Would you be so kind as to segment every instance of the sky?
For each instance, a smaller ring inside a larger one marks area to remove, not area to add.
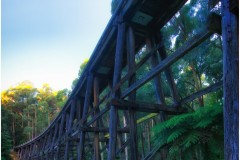
[[[3,90],[7,89],[11,86],[15,86],[19,83],[25,80],[31,81],[35,87],[40,88],[44,83],[48,83],[54,90],[58,90],[66,88],[70,89],[73,80],[77,77],[79,68],[83,61],[90,57],[111,16],[111,0],[26,0],[2,0],[1,9],[1,61],[1,89]]]

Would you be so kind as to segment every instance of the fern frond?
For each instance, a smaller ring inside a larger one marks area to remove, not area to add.
[[[201,135],[201,133],[197,131],[194,131],[194,130],[190,132],[189,131],[188,136],[187,134],[181,145],[183,150],[186,150],[187,149],[198,142]]]
[[[169,135],[167,139],[167,143],[171,143],[172,142],[176,139],[180,137],[182,134],[186,132],[186,129],[182,128],[178,129],[174,131]]]
[[[207,117],[209,118],[201,119],[200,120],[200,121],[196,123],[193,127],[194,128],[205,128],[214,122],[214,119],[211,117]]]
[[[192,117],[192,113],[187,113],[189,114],[184,114],[177,116],[174,117],[168,120],[166,124],[166,128],[174,128],[176,126],[183,124],[189,124],[187,123],[191,122]]]

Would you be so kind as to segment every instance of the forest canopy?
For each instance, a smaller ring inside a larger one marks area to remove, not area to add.
[[[2,132],[2,149],[1,147],[2,154],[2,158],[4,157],[9,160],[9,155],[10,149],[14,146],[18,145],[31,139],[43,132],[60,111],[64,105],[67,99],[70,92],[68,89],[58,90],[60,91],[54,91],[48,84],[44,84],[40,89],[35,88],[31,82],[27,81],[23,81],[16,86],[8,89],[4,91],[2,91],[1,96]]]

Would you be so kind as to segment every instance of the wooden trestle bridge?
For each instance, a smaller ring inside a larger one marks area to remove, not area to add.
[[[180,114],[186,112],[182,105],[208,93],[215,91],[223,86],[224,95],[225,159],[238,159],[238,108],[239,104],[238,91],[238,45],[239,41],[238,36],[238,0],[221,0],[222,16],[218,16],[213,13],[210,17],[209,23],[174,52],[168,56],[166,52],[160,30],[186,2],[186,0],[122,0],[113,16],[110,20],[76,86],[62,110],[46,130],[40,135],[29,141],[14,148],[19,158],[23,160],[54,159],[88,159],[87,156],[94,160],[105,159],[101,155],[104,151],[108,160],[113,160],[118,158],[136,160],[141,158],[138,152],[137,125],[142,122],[136,119],[136,113],[140,112],[157,113],[153,115],[160,116],[160,121],[164,121],[169,114]],[[215,84],[184,98],[180,98],[176,86],[171,69],[171,65],[180,59],[215,33],[222,34],[223,48],[223,81]],[[136,94],[137,90],[152,79],[156,93],[157,103],[143,102],[136,100]],[[160,74],[165,74],[173,101],[171,105],[166,104],[162,88],[162,82]],[[145,75],[138,79],[136,77],[136,73],[141,66],[149,61],[152,68]],[[152,159],[157,154],[155,147],[150,150],[144,159]],[[147,53],[136,62],[135,57],[143,47],[144,45]],[[108,122],[110,124],[104,124],[103,119]],[[211,1],[216,4],[219,1]]]

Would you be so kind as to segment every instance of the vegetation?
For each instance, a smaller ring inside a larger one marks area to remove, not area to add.
[[[142,159],[146,157],[148,153],[156,148],[157,156],[155,159],[161,157],[164,150],[166,151],[167,159],[180,159],[184,160],[193,159],[224,159],[223,154],[223,132],[222,89],[216,92],[208,94],[197,99],[185,105],[189,113],[176,116],[166,116],[167,120],[161,123],[160,117],[155,114],[137,113],[138,121],[138,150]],[[222,80],[222,57],[221,36],[216,34],[205,41],[198,47],[191,51],[189,54],[178,61],[171,67],[179,95],[181,99],[193,93],[201,90],[213,84]],[[163,36],[165,48],[168,55],[170,55],[198,32],[201,28],[205,27],[208,15],[210,11],[220,14],[220,5],[210,6],[207,0],[189,0],[160,31]],[[141,88],[137,90],[137,101],[145,101],[157,103],[153,81],[150,81]],[[165,74],[161,74],[163,92],[165,96],[165,100],[166,104],[173,104],[173,101]],[[151,70],[150,62],[139,69],[136,74],[138,80],[148,71]],[[120,1],[116,0],[112,0],[112,14],[115,11]],[[146,52],[146,45],[138,54],[137,57],[141,58]],[[151,129],[151,136],[147,133]]]
[[[12,87],[7,90],[2,92],[1,96],[1,100],[2,108],[1,106],[2,122],[2,133],[1,131],[2,139],[2,149],[1,147],[2,154],[2,158],[9,159],[9,153],[12,146],[15,146],[27,141],[35,137],[44,131],[44,130],[56,116],[62,108],[68,97],[69,91],[65,89],[58,91],[53,91],[51,87],[47,84],[45,84],[39,89],[33,87],[32,83],[28,81],[24,81],[15,87]]]

